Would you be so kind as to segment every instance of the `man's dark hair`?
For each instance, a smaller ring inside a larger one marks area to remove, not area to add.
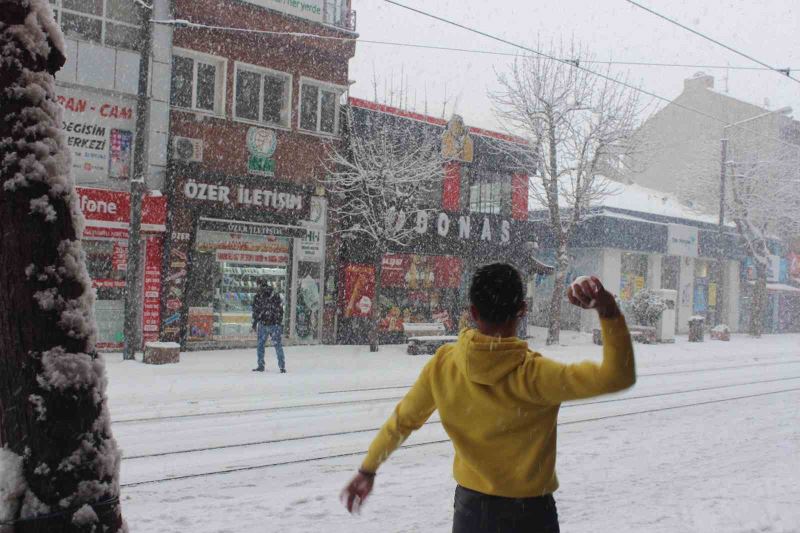
[[[505,323],[516,317],[524,305],[525,295],[522,279],[519,273],[513,266],[503,263],[495,263],[479,267],[473,276],[469,293],[471,303],[477,308],[478,314],[483,321],[496,325]]]

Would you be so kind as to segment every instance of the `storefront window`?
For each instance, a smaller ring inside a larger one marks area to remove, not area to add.
[[[628,301],[632,300],[636,293],[643,289],[646,283],[648,265],[647,256],[643,254],[631,253],[622,253],[621,262],[621,275],[620,298],[624,301]]]
[[[261,282],[267,281],[280,296],[284,306],[284,320],[288,323],[289,309],[289,257],[290,239],[281,237],[198,230],[192,273],[186,296],[189,308],[188,329],[188,340],[192,342],[215,341],[240,341],[256,339],[252,329],[252,302]]]
[[[404,323],[441,322],[449,333],[457,331],[462,309],[459,294],[463,266],[460,258],[448,256],[429,256],[406,254],[384,255],[382,273],[382,289],[380,299],[380,328],[386,338],[402,338]]]
[[[309,342],[317,340],[320,326],[322,307],[321,274],[321,263],[305,262],[298,262],[295,331],[295,336],[301,342]]]
[[[124,309],[126,278],[126,271],[128,244],[126,240],[84,239],[83,246],[86,256],[87,268],[97,294],[95,308],[98,331],[97,348],[102,349],[120,348],[124,341]]]
[[[710,261],[704,260],[695,260],[694,277],[693,313],[702,316],[710,315],[716,310],[717,292],[717,285],[716,280],[712,274],[712,266]]]

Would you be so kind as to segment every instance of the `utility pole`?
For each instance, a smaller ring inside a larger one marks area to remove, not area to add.
[[[140,242],[142,210],[142,200],[146,190],[148,122],[149,116],[149,72],[152,43],[152,10],[140,5],[142,20],[140,35],[140,55],[134,150],[134,172],[130,185],[130,220],[126,274],[126,284],[124,318],[124,336],[123,359],[133,360],[138,347],[139,329],[137,321],[138,311],[141,306],[141,247]]]
[[[717,283],[715,313],[715,325],[721,324],[724,316],[724,289],[725,267],[724,234],[725,199],[726,195],[726,179],[727,157],[728,140],[724,134],[721,143],[720,195],[717,249]]]

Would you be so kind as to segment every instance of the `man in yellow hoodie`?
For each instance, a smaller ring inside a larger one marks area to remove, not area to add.
[[[349,511],[357,511],[371,492],[377,468],[438,408],[442,424],[455,447],[454,476],[458,484],[455,496],[454,533],[500,532],[531,532],[558,533],[559,525],[553,493],[558,487],[556,472],[556,425],[561,402],[619,391],[633,385],[636,379],[633,349],[626,323],[612,296],[596,277],[579,279],[568,288],[567,297],[573,305],[598,311],[603,335],[603,360],[600,365],[589,361],[566,365],[544,357],[529,350],[527,343],[515,336],[526,308],[522,278],[511,265],[496,263],[479,268],[473,277],[470,292],[470,311],[478,329],[463,329],[456,343],[443,346],[425,366],[413,387],[397,406],[372,443],[358,473],[343,491],[342,498]]]

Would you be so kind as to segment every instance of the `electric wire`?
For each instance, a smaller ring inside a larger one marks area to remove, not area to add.
[[[395,0],[383,0],[385,2],[421,15],[487,38],[528,52],[572,67],[606,80],[672,105],[708,118],[725,126],[736,128],[790,147],[800,149],[800,145],[770,136],[736,123],[731,123],[714,115],[675,101],[649,90],[638,87],[627,82],[599,72],[594,71],[583,66],[577,61],[562,59],[533,48],[449,19],[406,5]]]
[[[703,33],[683,24],[676,20],[666,16],[633,0],[624,0],[630,4],[654,15],[698,36],[730,51],[762,66],[769,70],[775,71],[785,77],[790,79],[796,83],[800,83],[800,79],[791,76],[791,68],[781,69],[772,66],[754,57],[721,42]]]
[[[540,51],[505,39],[433,14],[408,6],[392,0],[383,0],[386,2],[477,34],[516,48],[568,65],[646,95],[663,102],[706,117],[727,126],[734,127],[746,132],[795,148],[800,149],[800,145],[776,138],[736,123],[731,123],[704,111],[681,104],[661,95],[607,75],[586,68],[581,65],[582,60],[558,58]],[[209,30],[247,33],[265,35],[354,42],[389,43],[385,41],[369,41],[358,38],[316,34],[304,32],[293,32],[274,30],[263,30],[196,23],[185,19],[176,19],[166,20],[150,19],[153,24],[173,25],[177,28],[189,28]],[[614,64],[614,62],[608,62],[596,61],[600,64]]]

